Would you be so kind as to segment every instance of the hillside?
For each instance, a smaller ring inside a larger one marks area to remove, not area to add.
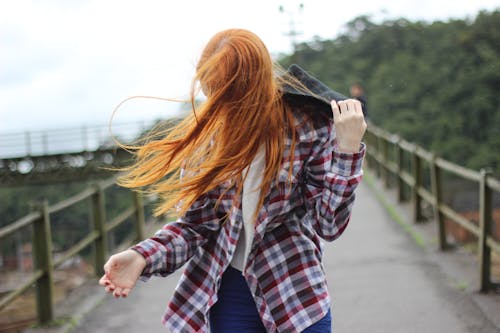
[[[345,94],[349,94],[349,86],[355,82],[361,82],[365,89],[368,100],[368,118],[374,123],[393,133],[397,133],[409,141],[413,141],[447,159],[476,170],[485,167],[491,168],[498,177],[500,173],[500,70],[500,11],[479,13],[473,20],[453,20],[445,22],[413,22],[403,19],[375,23],[365,16],[359,17],[346,24],[345,33],[333,40],[315,40],[298,45],[294,53],[281,59],[281,64],[286,66],[292,63],[298,63],[333,88]]]

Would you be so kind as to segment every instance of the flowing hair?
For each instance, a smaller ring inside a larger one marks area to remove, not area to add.
[[[128,188],[138,188],[147,187],[147,191],[161,196],[161,202],[154,212],[159,216],[175,207],[178,214],[183,215],[198,198],[222,184],[226,184],[225,189],[235,188],[237,194],[241,193],[245,172],[261,147],[265,148],[266,160],[257,212],[262,207],[265,195],[279,172],[283,161],[285,137],[291,137],[293,154],[296,139],[292,111],[284,102],[282,96],[283,75],[276,75],[281,69],[274,64],[264,43],[254,33],[241,29],[232,29],[219,32],[213,36],[204,49],[197,65],[191,88],[191,101],[193,112],[161,137],[151,134],[150,140],[136,147],[126,146],[135,152],[136,162],[125,168],[126,174],[118,178],[118,184]],[[195,97],[201,89],[208,98],[199,105],[195,105]]]

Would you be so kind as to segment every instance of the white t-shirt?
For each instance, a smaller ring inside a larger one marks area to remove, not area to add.
[[[231,262],[231,266],[241,271],[244,269],[254,236],[255,223],[254,219],[260,195],[260,188],[263,178],[263,173],[265,169],[265,164],[266,160],[264,147],[261,147],[257,153],[254,159],[248,168],[248,173],[243,184],[242,195],[242,207],[243,225],[236,247],[236,249]]]

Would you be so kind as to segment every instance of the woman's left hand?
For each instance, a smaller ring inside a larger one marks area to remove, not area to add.
[[[337,102],[333,99],[331,103],[336,133],[336,140],[339,151],[345,153],[355,153],[359,151],[362,138],[366,130],[367,126],[364,118],[360,101],[353,99],[349,99]]]

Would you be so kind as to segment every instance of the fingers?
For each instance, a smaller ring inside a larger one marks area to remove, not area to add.
[[[362,105],[360,101],[355,99],[345,99],[347,100],[338,101],[332,100],[331,103],[332,110],[334,123],[341,122],[348,119],[348,118],[352,119],[357,118],[364,118],[363,114]]]
[[[128,288],[116,288],[112,293],[115,298],[119,298],[121,297],[125,298],[129,295],[130,291],[130,289]]]
[[[362,105],[360,101],[356,100],[356,103],[354,104],[355,110],[355,112],[359,114],[363,114],[362,107]]]
[[[130,288],[124,288],[118,287],[115,285],[111,283],[105,285],[105,291],[110,294],[117,298],[123,297],[124,298],[128,296],[131,290]]]
[[[128,297],[129,293],[130,293],[131,289],[127,288],[124,288],[122,291],[122,297]]]
[[[336,101],[332,99],[331,104],[333,114],[334,122],[337,122],[340,116],[340,112],[339,107]]]
[[[345,101],[339,101],[338,103],[340,110],[340,112],[341,114],[347,112],[349,109],[348,100],[343,100]],[[351,107],[352,109],[352,106]]]
[[[107,275],[104,275],[99,281],[100,285],[105,287],[105,291],[110,294],[117,298],[124,297],[124,298],[128,296],[131,290],[130,288],[124,288],[118,287],[113,283],[110,281]]]
[[[103,286],[107,286],[110,282],[107,276],[105,275],[103,275],[99,281],[99,285]]]
[[[337,103],[341,114],[345,112],[347,112],[351,111],[355,113],[362,113],[362,107],[361,102],[355,99],[345,99],[347,100],[340,101]],[[335,101],[332,101],[332,108],[333,106],[333,102]]]
[[[116,285],[111,282],[107,277],[108,276],[103,276],[99,281],[99,283],[100,285],[105,287],[105,291],[109,293],[114,291],[116,289]]]
[[[113,284],[106,273],[105,275],[103,275],[99,281],[99,285],[103,286],[106,292],[115,294],[118,290],[119,292],[121,288],[117,288],[115,284],[114,283]]]

